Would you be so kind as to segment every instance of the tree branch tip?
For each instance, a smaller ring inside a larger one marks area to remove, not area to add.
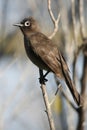
[[[59,84],[55,93],[55,97],[56,96],[58,92],[61,88],[62,87],[61,84]]]
[[[59,22],[61,14],[60,16],[60,14],[59,12],[56,22],[57,20],[57,24]]]
[[[51,106],[55,100],[56,95],[49,104]]]

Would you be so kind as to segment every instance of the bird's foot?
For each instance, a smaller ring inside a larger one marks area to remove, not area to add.
[[[39,81],[40,84],[46,84],[44,83],[48,81],[48,79],[46,79],[47,74],[48,76],[49,71],[48,71],[44,74],[43,75],[43,70],[39,69],[40,76]]]
[[[45,75],[42,76],[44,77],[40,77],[39,80],[40,84],[46,84],[44,83],[48,81],[49,80],[45,78]]]

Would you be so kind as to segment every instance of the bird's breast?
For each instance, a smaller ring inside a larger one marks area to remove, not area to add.
[[[30,42],[28,39],[24,38],[24,44],[27,55],[32,62],[41,69],[45,69],[44,70],[50,71],[50,69],[43,61],[40,57],[41,56],[39,56],[34,52]]]

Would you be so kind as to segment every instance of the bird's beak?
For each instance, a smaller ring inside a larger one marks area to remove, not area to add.
[[[19,23],[15,24],[13,26],[23,27],[23,24]]]

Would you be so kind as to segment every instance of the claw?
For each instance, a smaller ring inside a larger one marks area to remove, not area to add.
[[[47,83],[48,79],[47,79],[43,76],[44,77],[39,78],[39,81],[41,85],[43,83],[44,85],[46,81]]]
[[[49,80],[45,78],[49,72],[48,70],[43,76],[43,70],[39,69],[40,76],[39,80],[40,84],[46,84],[44,83],[48,81]]]

